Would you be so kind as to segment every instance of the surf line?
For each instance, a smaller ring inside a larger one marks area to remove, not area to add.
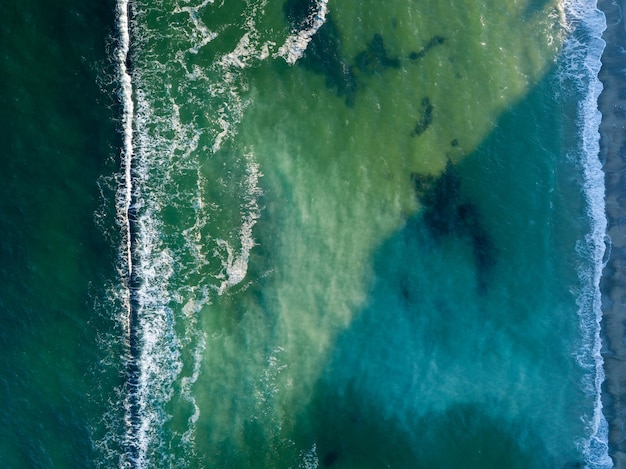
[[[141,424],[139,389],[140,370],[139,361],[141,352],[138,331],[139,322],[138,313],[139,308],[137,293],[140,282],[135,269],[135,246],[137,242],[137,229],[136,196],[133,186],[133,132],[134,108],[130,53],[130,27],[131,8],[128,0],[119,0],[117,4],[117,24],[119,35],[119,44],[116,55],[120,84],[120,96],[122,103],[122,120],[123,142],[121,154],[121,167],[122,175],[117,196],[117,211],[123,239],[120,251],[121,263],[121,271],[124,293],[125,316],[124,320],[127,350],[126,365],[125,402],[124,400],[126,433],[124,437],[124,453],[121,457],[121,466],[133,468],[141,467],[141,454],[138,435]]]
[[[289,65],[295,64],[303,55],[313,37],[326,21],[326,17],[328,13],[328,0],[317,0],[317,10],[306,19],[310,26],[299,31],[295,31],[288,37],[275,56],[283,57]]]

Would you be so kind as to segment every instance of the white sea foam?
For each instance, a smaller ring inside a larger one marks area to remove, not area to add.
[[[138,322],[136,334],[139,342],[139,356],[137,360],[139,373],[135,399],[139,407],[140,422],[135,435],[138,450],[137,461],[139,467],[150,467],[149,455],[162,446],[158,436],[160,428],[169,417],[165,414],[164,405],[171,400],[173,393],[173,385],[182,369],[180,353],[180,341],[174,329],[175,321],[172,309],[167,305],[170,301],[169,283],[173,273],[173,255],[159,240],[163,229],[151,210],[146,210],[137,221],[137,267],[141,275],[141,284],[135,294],[138,302]]]
[[[176,6],[173,12],[176,13],[184,12],[188,13],[189,17],[195,28],[195,33],[193,38],[193,46],[187,51],[193,54],[197,54],[200,50],[202,48],[219,36],[216,32],[209,30],[209,29],[200,18],[200,11],[208,5],[214,3],[214,0],[204,0],[199,6],[186,6],[182,7]]]
[[[124,142],[122,158],[123,176],[117,198],[118,215],[123,234],[121,263],[125,289],[125,303],[128,343],[129,351],[131,340],[136,342],[136,354],[127,358],[136,368],[137,375],[131,379],[133,386],[126,386],[124,400],[126,431],[124,446],[130,451],[120,457],[120,467],[150,467],[150,454],[158,450],[162,444],[158,438],[159,429],[168,418],[163,407],[171,398],[173,391],[172,387],[182,368],[180,356],[180,342],[175,332],[173,312],[168,305],[170,301],[168,285],[173,273],[173,255],[161,242],[162,229],[156,215],[160,209],[159,199],[146,197],[145,189],[150,176],[149,171],[151,142],[144,129],[149,127],[151,110],[143,92],[133,89],[133,82],[126,66],[126,59],[130,47],[128,9],[127,0],[118,4],[118,23],[120,38],[118,57],[124,114],[123,120]],[[131,293],[130,281],[136,276],[140,282],[139,286]],[[134,306],[137,319],[132,325],[130,318]],[[131,229],[137,241],[131,245]],[[134,305],[129,299],[134,295]],[[132,132],[135,125],[137,133]]]
[[[276,56],[283,57],[287,63],[293,65],[297,60],[301,58],[309,43],[317,32],[325,22],[328,11],[328,0],[318,0],[317,9],[309,19],[311,24],[309,28],[299,31],[295,31],[288,37],[283,45],[279,49]]]
[[[123,314],[119,321],[123,324],[126,340],[127,350],[130,350],[131,320],[130,280],[133,270],[131,239],[131,222],[129,217],[132,201],[132,189],[133,128],[134,110],[132,80],[127,65],[130,48],[130,38],[129,7],[128,0],[120,0],[117,5],[117,25],[119,37],[119,41],[116,53],[116,58],[120,88],[120,98],[123,108],[122,122],[123,142],[121,158],[121,163],[123,176],[118,187],[116,201],[117,217],[122,233],[122,237],[120,249],[120,275],[124,280],[121,287],[122,295]],[[122,401],[125,412],[125,425],[124,446],[135,446],[134,426],[131,420],[131,411],[134,389],[127,389]],[[129,460],[130,455],[124,454],[119,458],[120,466],[124,467],[135,464]],[[132,361],[133,357],[128,356],[126,362]]]
[[[307,452],[301,453],[301,461],[299,465],[299,469],[317,469],[319,466],[319,457],[318,459],[316,444],[313,445]]]
[[[186,429],[172,435],[179,440],[183,454],[195,454],[195,433],[200,411],[192,389],[199,377],[206,341],[197,324],[197,317],[216,292],[222,293],[243,280],[247,271],[250,252],[255,245],[252,230],[261,212],[258,201],[261,191],[258,184],[261,173],[251,154],[231,163],[236,166],[244,162],[246,170],[241,193],[236,195],[240,201],[241,225],[236,229],[224,230],[219,237],[209,231],[210,212],[222,210],[205,199],[207,188],[216,184],[207,180],[202,170],[203,160],[215,154],[224,142],[235,135],[245,107],[241,92],[246,86],[237,64],[246,66],[269,56],[272,43],[259,44],[254,18],[263,2],[247,12],[245,33],[236,48],[204,69],[185,63],[185,53],[197,51],[215,37],[201,21],[199,10],[213,2],[205,1],[197,7],[183,6],[178,9],[189,14],[189,27],[172,32],[179,40],[181,33],[189,36],[179,44],[192,44],[192,48],[173,51],[174,60],[164,64],[150,48],[153,32],[145,27],[143,6],[135,5],[132,28],[139,39],[133,46],[139,59],[130,76],[126,60],[130,48],[128,4],[122,1],[118,6],[120,45],[117,59],[124,104],[122,171],[117,198],[119,224],[124,236],[121,251],[121,277],[124,281],[125,328],[128,339],[128,363],[136,366],[137,376],[121,389],[119,399],[125,410],[125,435],[120,445],[127,452],[119,457],[120,467],[152,467],[159,459],[181,468],[186,464],[173,460],[172,441],[163,438],[170,417],[165,410],[176,394],[189,404]],[[169,235],[162,213],[169,207],[185,215],[173,234]],[[208,129],[180,116],[189,111],[208,113],[213,125]],[[168,82],[177,63],[183,66],[188,78],[183,82]],[[209,266],[216,264],[212,246],[221,247],[217,261],[222,263],[222,272],[216,276]],[[188,180],[193,173],[196,180],[196,187],[180,186],[179,175]],[[194,92],[195,86],[215,98],[205,103]],[[131,275],[139,281],[136,290],[130,291]],[[136,345],[135,356],[130,356],[131,333]],[[183,375],[187,362],[191,362],[192,374]],[[135,308],[136,321],[130,324],[131,307]],[[213,139],[213,148],[206,148],[207,136]],[[213,114],[215,103],[221,103],[217,115]],[[189,101],[181,102],[179,97],[189,95]],[[191,357],[184,350],[194,350]]]
[[[206,346],[206,335],[201,333],[194,353],[194,362],[192,375],[188,377],[184,377],[181,381],[181,392],[183,396],[190,404],[193,408],[193,412],[188,421],[188,428],[182,436],[182,441],[188,448],[190,454],[195,454],[195,435],[196,425],[200,416],[200,409],[197,403],[194,395],[192,391],[192,387],[196,382],[199,377],[203,357]],[[196,307],[196,314],[200,310]]]
[[[288,368],[287,364],[281,362],[281,354],[285,352],[283,347],[276,347],[266,359],[266,366],[263,372],[260,382],[256,388],[255,395],[259,410],[260,408],[266,417],[271,413],[271,407],[270,403],[274,395],[279,392],[279,387],[277,383],[278,377],[284,370]]]
[[[600,281],[604,264],[606,227],[604,175],[599,157],[599,128],[601,117],[597,102],[603,86],[597,77],[601,66],[601,57],[605,44],[601,37],[606,25],[604,14],[598,10],[596,3],[580,0],[567,0],[564,5],[569,34],[564,45],[563,56],[565,60],[561,68],[562,79],[578,85],[578,91],[585,97],[580,101],[578,115],[582,140],[581,148],[576,157],[583,165],[584,188],[591,227],[591,231],[578,247],[582,259],[590,259],[589,263],[584,262],[579,271],[579,277],[583,288],[578,298],[579,317],[583,336],[583,344],[577,355],[577,361],[588,373],[583,386],[595,403],[593,414],[586,422],[590,436],[578,444],[585,455],[588,467],[596,469],[613,467],[608,454],[608,426],[602,412],[601,385],[605,378],[601,353],[600,322],[602,318],[600,287]]]
[[[120,85],[121,99],[123,107],[122,125],[123,129],[122,166],[124,176],[118,195],[117,213],[124,233],[123,244],[123,267],[129,279],[132,272],[132,261],[130,241],[130,225],[129,214],[132,198],[132,179],[131,172],[133,149],[133,127],[134,109],[132,83],[131,77],[126,64],[130,46],[128,11],[128,0],[120,0],[117,13],[118,21],[118,29],[120,36],[119,44],[116,53]]]
[[[253,3],[245,14],[245,27],[246,31],[239,40],[237,45],[234,50],[223,55],[218,62],[223,69],[236,68],[243,69],[248,67],[256,62],[261,61],[270,56],[270,51],[276,46],[273,41],[260,42],[260,33],[256,26],[256,19],[266,6],[268,0],[263,0],[257,4]]]
[[[254,55],[255,49],[254,45],[250,38],[251,31],[247,31],[240,39],[235,49],[222,57],[222,63],[226,66],[234,66],[242,69],[246,67],[246,59]]]
[[[253,228],[260,216],[261,210],[257,199],[262,195],[262,191],[258,183],[262,174],[259,170],[258,164],[253,160],[253,153],[247,154],[247,172],[245,201],[242,207],[243,211],[243,215],[242,224],[239,233],[239,239],[241,247],[239,253],[235,253],[232,247],[225,240],[217,240],[219,246],[225,249],[227,253],[227,258],[222,260],[225,280],[223,281],[218,290],[220,296],[229,288],[240,283],[244,279],[247,272],[249,256],[251,249],[255,246],[255,242],[252,233]]]

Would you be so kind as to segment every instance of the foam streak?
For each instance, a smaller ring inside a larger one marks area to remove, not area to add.
[[[608,426],[602,412],[601,387],[605,377],[601,352],[600,323],[602,318],[600,284],[604,261],[606,228],[604,175],[599,157],[599,126],[602,117],[598,108],[598,97],[603,88],[598,76],[601,65],[600,60],[605,44],[601,37],[606,25],[604,15],[597,8],[597,3],[580,0],[565,1],[566,20],[572,31],[565,44],[564,51],[566,59],[563,78],[575,81],[584,97],[580,102],[578,116],[582,141],[579,159],[583,167],[584,187],[591,230],[584,242],[579,246],[582,256],[590,258],[591,265],[580,269],[579,275],[584,288],[578,299],[579,316],[583,338],[583,345],[577,356],[578,362],[588,373],[588,381],[584,383],[586,392],[595,399],[593,414],[588,422],[589,438],[580,444],[589,468],[607,469],[612,465],[608,453]]]
[[[310,28],[295,32],[287,38],[284,44],[280,48],[277,55],[284,58],[286,62],[292,65],[301,58],[309,43],[317,32],[325,22],[328,11],[328,0],[319,0],[318,4],[318,8],[312,19],[312,23]]]
[[[130,43],[129,0],[119,0],[117,7],[117,24],[119,35],[119,45],[116,54],[121,91],[121,99],[123,107],[123,145],[121,157],[122,176],[117,195],[117,212],[118,222],[122,229],[121,264],[120,268],[123,281],[125,312],[126,316],[123,320],[125,328],[128,355],[127,359],[127,379],[124,405],[126,433],[124,441],[125,452],[119,461],[122,467],[139,467],[138,460],[137,434],[139,426],[139,406],[137,396],[139,376],[137,360],[139,355],[139,348],[136,334],[137,318],[136,300],[133,294],[137,281],[134,268],[133,257],[134,232],[133,227],[134,216],[133,203],[133,179],[132,175],[133,157],[133,132],[134,110],[132,78],[130,72]]]

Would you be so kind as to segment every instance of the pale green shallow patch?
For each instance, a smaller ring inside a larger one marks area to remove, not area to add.
[[[254,432],[286,450],[292,446],[287,440],[294,416],[306,404],[338,335],[367,301],[366,285],[373,279],[372,252],[420,208],[411,183],[411,173],[440,174],[449,159],[456,162],[473,151],[491,130],[498,114],[518,101],[553,65],[558,50],[560,29],[558,9],[551,3],[535,11],[528,4],[493,2],[458,4],[389,2],[384,5],[332,1],[328,8],[342,38],[342,58],[351,64],[377,33],[382,35],[388,56],[401,58],[401,68],[391,68],[369,75],[361,72],[353,108],[324,83],[326,78],[298,65],[289,68],[280,62],[265,62],[249,72],[248,106],[237,137],[240,154],[252,153],[261,168],[264,210],[254,233],[259,246],[254,249],[244,293],[233,289],[230,299],[220,298],[202,312],[205,331],[221,330],[208,340],[202,374],[195,389],[204,408],[219,408],[224,420],[212,413],[201,415],[197,434],[217,444],[233,437],[245,448],[245,430],[253,414]],[[428,97],[434,109],[432,123],[421,135],[411,135],[422,114],[422,100]],[[436,36],[446,39],[418,60],[408,58]],[[468,280],[477,274],[467,271]]]
[[[171,459],[194,468],[195,460],[214,466],[287,466],[305,458],[300,417],[313,399],[312,391],[337,353],[337,340],[371,304],[377,278],[375,253],[413,221],[420,208],[411,179],[413,174],[439,176],[449,160],[457,164],[481,144],[502,112],[520,101],[554,64],[561,35],[558,10],[552,2],[535,9],[526,2],[504,5],[495,1],[478,3],[408,2],[397,0],[386,4],[330,1],[328,22],[334,25],[341,42],[337,59],[353,69],[357,89],[352,100],[327,85],[327,78],[301,63],[290,66],[274,55],[289,33],[280,2],[219,2],[198,6],[161,4],[139,5],[137,20],[134,82],[139,98],[137,129],[137,165],[146,168],[146,177],[136,183],[149,209],[141,213],[157,227],[141,240],[153,246],[154,257],[138,268],[150,269],[166,253],[172,274],[155,290],[171,313],[178,340],[171,347],[180,351],[180,373],[170,382],[151,383],[171,391],[171,401],[153,404],[163,415],[149,454],[151,462],[162,461],[163,443],[171,448]],[[459,262],[441,261],[455,270],[458,297],[475,301],[474,287],[478,276],[469,246],[452,241],[436,248],[433,259],[456,252]],[[397,64],[372,72],[354,67],[358,57],[377,35],[381,35],[388,59]],[[231,282],[229,269],[249,254],[245,279]],[[246,253],[244,227],[248,227],[256,245]],[[160,365],[167,374],[172,359],[165,350]],[[258,181],[250,183],[251,168],[258,168]]]
[[[254,74],[252,103],[241,126],[241,142],[254,152],[263,170],[268,219],[278,218],[270,244],[262,237],[260,241],[280,267],[278,295],[300,305],[304,297],[312,296],[302,313],[316,317],[336,316],[331,322],[346,324],[363,297],[362,281],[367,278],[371,251],[419,208],[411,182],[411,173],[439,174],[449,159],[457,161],[474,150],[492,128],[498,114],[516,102],[553,65],[558,46],[559,18],[556,7],[550,3],[535,12],[528,4],[476,3],[453,5],[438,3],[388,3],[383,10],[375,4],[336,2],[328,6],[343,40],[342,54],[348,62],[367,46],[374,34],[381,34],[389,56],[401,57],[402,66],[367,76],[361,74],[354,107],[345,106],[345,100],[324,87],[324,78],[298,66],[286,71],[282,66],[265,65]],[[411,136],[426,97],[434,107],[432,123],[422,135]],[[293,330],[306,330],[315,337],[310,342],[324,345],[328,340],[297,324],[303,318],[288,312],[293,309],[285,305],[276,311],[285,311],[286,323],[293,319]],[[412,51],[418,50],[434,36],[444,37],[445,42],[429,50],[423,58],[413,61],[407,58]],[[323,319],[317,328],[323,337],[329,330]],[[326,304],[329,298],[342,298],[343,306]],[[343,295],[325,294],[335,286]]]

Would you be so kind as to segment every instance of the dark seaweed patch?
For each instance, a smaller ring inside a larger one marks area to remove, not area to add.
[[[434,107],[431,103],[429,98],[425,97],[422,101],[421,105],[422,107],[422,115],[416,124],[412,132],[411,131],[411,136],[419,136],[423,134],[430,126],[432,124]]]
[[[445,170],[424,193],[421,200],[425,207],[424,214],[424,220],[431,233],[435,238],[439,238],[445,235],[458,234],[462,227],[462,219],[460,213],[461,198],[460,189],[460,180],[456,171],[452,163],[448,162]]]
[[[481,221],[480,217],[475,206],[471,204],[464,204],[459,207],[459,215],[463,229],[470,237],[472,244],[474,256],[480,271],[482,271],[491,267],[495,264],[495,254],[493,244]]]
[[[415,60],[423,58],[432,48],[445,42],[445,38],[440,36],[435,36],[429,40],[426,45],[422,47],[419,51],[410,53],[409,57],[411,60]]]
[[[390,68],[397,69],[401,67],[402,59],[396,56],[390,56],[385,47],[383,37],[379,34],[375,34],[364,50],[357,54],[352,64],[341,55],[341,38],[331,15],[327,13],[325,22],[313,36],[301,58],[297,63],[310,71],[324,76],[326,87],[335,92],[336,96],[345,97],[346,105],[352,108],[354,104],[359,83],[357,73],[364,76],[380,73]],[[298,31],[312,28],[318,8],[316,0],[288,0],[283,7],[284,14],[293,31]],[[410,53],[409,58],[413,60],[421,58],[433,47],[442,43],[446,40],[440,36],[434,36],[419,51]],[[418,136],[429,126],[432,119],[432,106],[427,106],[424,111],[424,116],[418,123],[413,134]]]
[[[420,200],[424,198],[426,194],[432,189],[436,181],[435,177],[431,175],[425,175],[417,173],[411,173],[411,181],[417,196]]]
[[[383,71],[388,68],[400,68],[400,62],[399,58],[389,56],[385,48],[382,36],[379,34],[375,34],[365,50],[359,53],[355,59],[355,63],[358,70],[366,74],[378,73]]]
[[[357,83],[356,77],[351,66],[341,57],[341,43],[339,34],[332,17],[328,14],[325,21],[312,38],[298,63],[301,66],[313,72],[324,76],[326,87],[334,91],[338,96],[346,98],[346,103],[350,108],[354,105]],[[315,2],[310,0],[289,0],[284,6],[284,13],[294,31],[311,28],[313,19],[317,6]]]
[[[342,57],[340,53],[341,47],[340,37],[332,17],[328,14],[324,23],[313,36],[302,57],[297,63],[310,71],[324,76],[326,87],[332,90],[339,96],[346,96],[346,105],[353,107],[357,85],[356,78],[351,67]],[[288,0],[283,7],[284,14],[293,30],[301,30],[311,28],[317,11],[317,3],[313,0]]]
[[[424,207],[423,220],[432,237],[436,240],[448,236],[454,236],[467,238],[471,244],[474,257],[479,274],[479,280],[481,289],[485,286],[485,274],[495,264],[497,255],[495,247],[483,224],[479,213],[475,205],[465,199],[461,192],[461,182],[456,169],[449,160],[444,171],[438,178],[416,174],[410,175],[417,195]]]

